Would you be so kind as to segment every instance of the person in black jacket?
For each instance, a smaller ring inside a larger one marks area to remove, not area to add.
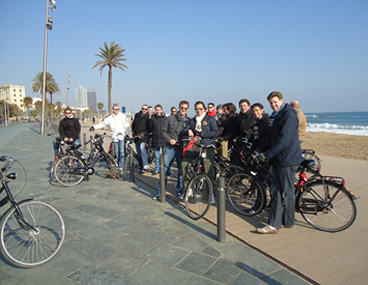
[[[258,159],[263,162],[268,160],[272,166],[271,200],[268,220],[268,224],[262,228],[257,228],[256,231],[263,234],[273,234],[278,232],[283,226],[287,228],[293,227],[295,222],[295,199],[294,186],[295,174],[297,167],[303,160],[302,153],[299,142],[298,135],[298,126],[299,124],[296,111],[288,104],[284,104],[283,95],[279,91],[274,91],[269,94],[267,98],[273,111],[270,117],[273,121],[270,130],[270,139],[268,144],[262,147],[264,152],[258,153]]]
[[[238,132],[239,125],[238,124],[238,115],[236,112],[236,108],[234,104],[232,103],[227,103],[223,105],[223,108],[225,112],[225,114],[221,116],[217,122],[218,122],[219,128],[219,133],[220,135],[218,139],[222,144],[221,155],[225,157],[228,157],[228,151],[232,146],[232,142]]]
[[[262,104],[260,103],[256,103],[252,105],[252,112],[254,116],[255,119],[253,125],[253,135],[251,139],[252,145],[253,143],[252,148],[255,149],[269,140],[269,132],[270,122],[268,114],[264,112],[264,108]]]
[[[239,102],[240,113],[238,115],[238,123],[239,127],[237,136],[241,136],[241,137],[249,139],[252,137],[253,133],[253,127],[254,117],[251,111],[250,105],[250,101],[247,99],[241,99]]]
[[[137,153],[140,158],[142,161],[143,169],[139,170],[141,171],[148,170],[149,166],[148,165],[148,157],[146,147],[146,143],[148,143],[148,105],[144,104],[142,107],[142,110],[135,115],[134,120],[132,124],[132,130],[133,136],[140,136],[140,138],[135,141]]]
[[[75,145],[79,145],[80,141],[79,136],[80,136],[81,126],[79,120],[72,115],[72,112],[70,108],[66,108],[64,111],[65,117],[60,121],[59,128],[60,139],[69,144]],[[58,151],[59,145],[55,144],[54,148],[55,154],[56,155]]]
[[[162,114],[162,107],[159,103],[155,107],[155,111],[156,113],[152,115],[151,119],[149,121],[149,131],[152,135],[152,145],[154,149],[155,155],[155,168],[153,172],[152,171],[152,175],[155,175],[159,173],[160,167],[160,151],[165,145],[166,147],[166,141],[163,136],[162,133],[162,129],[163,129],[166,117]]]

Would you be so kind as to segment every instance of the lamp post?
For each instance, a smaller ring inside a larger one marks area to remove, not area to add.
[[[52,27],[53,23],[51,17],[49,17],[49,7],[54,13],[56,9],[55,3],[57,2],[54,0],[46,0],[46,18],[45,29],[44,44],[43,65],[43,72],[42,93],[42,99],[41,120],[41,125],[40,134],[42,135],[44,134],[45,124],[45,120],[46,98],[46,83],[47,63],[47,50],[48,34],[48,30],[52,30],[53,26]]]

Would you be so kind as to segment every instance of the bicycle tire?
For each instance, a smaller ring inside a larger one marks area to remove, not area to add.
[[[116,178],[120,179],[121,175],[120,168],[119,170],[118,164],[111,154],[107,153],[104,155],[106,156],[105,159],[107,163],[107,165],[109,169],[114,176],[116,176]]]
[[[185,197],[185,205],[188,216],[194,220],[197,220],[203,217],[208,211],[210,207],[213,193],[213,187],[210,179],[205,173],[200,173],[193,177],[190,181],[188,185]]]
[[[266,191],[260,182],[253,176],[247,173],[235,173],[229,180],[226,187],[226,195],[231,205],[239,214],[250,217],[258,214],[266,207],[267,201]]]
[[[78,157],[71,155],[67,155],[69,156],[62,157],[57,163],[54,170],[54,176],[59,183],[64,186],[70,187],[75,186],[81,183],[85,176],[85,172],[84,165],[83,161]]]
[[[49,204],[44,202],[32,200],[19,202],[19,208],[24,217],[27,222],[36,228],[38,232],[28,228],[20,219],[15,208],[11,207],[3,216],[0,227],[0,231],[1,249],[5,258],[11,263],[20,267],[31,267],[43,264],[55,256],[59,251],[64,242],[65,234],[65,224],[61,215],[57,209]]]
[[[319,230],[330,232],[336,232],[344,230],[351,226],[356,218],[357,212],[356,206],[354,200],[345,187],[332,181],[317,180],[303,185],[299,192],[298,196],[297,209],[308,224]]]
[[[237,173],[241,173],[244,172],[244,168],[241,167],[236,165],[229,165],[222,170],[220,174],[220,177],[224,177],[225,179],[225,186],[227,185],[228,181],[231,177],[232,176]]]

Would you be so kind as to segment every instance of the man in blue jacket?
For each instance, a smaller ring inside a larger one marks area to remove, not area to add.
[[[282,227],[289,228],[294,226],[295,218],[295,201],[294,184],[296,169],[303,159],[298,137],[298,120],[296,112],[289,104],[284,104],[283,100],[283,96],[279,91],[274,91],[269,94],[267,98],[273,111],[270,117],[273,122],[270,130],[270,140],[266,147],[262,147],[266,150],[258,155],[259,160],[271,161],[272,169],[271,200],[268,223],[265,227],[256,229],[257,233],[268,234],[276,234]]]

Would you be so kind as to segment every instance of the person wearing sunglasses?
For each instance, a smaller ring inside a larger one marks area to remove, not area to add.
[[[59,128],[59,132],[61,139],[65,142],[69,144],[76,145],[80,144],[80,139],[79,139],[81,128],[81,126],[79,120],[72,115],[72,111],[69,107],[64,110],[65,117],[60,121]],[[55,149],[56,153],[54,154],[57,154],[58,148],[59,147],[57,144],[57,149]]]
[[[216,112],[214,103],[208,103],[208,109],[207,114],[210,116],[215,117],[217,112]]]
[[[214,117],[207,115],[206,110],[205,104],[201,101],[196,101],[195,106],[196,115],[194,118],[190,119],[186,127],[184,128],[183,132],[186,132],[189,137],[193,137],[196,136],[200,137],[200,143],[206,145],[212,144],[214,139],[218,137],[219,133],[217,123]],[[214,186],[214,149],[209,148],[206,150],[207,154],[203,161],[205,172],[209,177]],[[193,157],[184,157],[182,162],[183,178],[183,186],[185,190],[190,180],[190,168],[192,164]],[[215,203],[214,195],[211,203]]]
[[[162,135],[165,141],[165,145],[163,148],[164,161],[165,171],[165,184],[167,184],[167,180],[169,175],[170,169],[175,159],[176,159],[178,167],[178,174],[176,187],[177,195],[181,200],[183,197],[183,179],[181,165],[182,158],[181,155],[182,151],[180,142],[182,138],[186,133],[183,132],[184,127],[185,127],[189,120],[187,114],[189,106],[189,102],[185,100],[181,100],[179,104],[179,108],[177,113],[170,116],[166,118],[165,122],[162,129]],[[159,183],[157,194],[153,197],[154,201],[160,198],[160,185]]]
[[[138,156],[139,156],[142,161],[143,168],[138,171],[142,172],[149,169],[148,160],[148,156],[146,148],[146,144],[148,143],[148,131],[149,127],[148,122],[149,118],[148,109],[149,108],[147,104],[143,104],[140,112],[136,113],[132,124],[132,128],[133,136],[140,136],[140,138],[136,140],[135,145],[136,143],[136,148]]]
[[[126,130],[129,126],[128,118],[124,114],[119,112],[118,104],[113,104],[112,110],[112,114],[106,118],[103,122],[91,127],[89,130],[92,132],[96,129],[100,129],[104,128],[108,126],[110,127],[112,141],[114,142],[115,146],[116,155],[118,163],[119,169],[123,170],[125,162],[125,148],[124,137],[126,134]]]

